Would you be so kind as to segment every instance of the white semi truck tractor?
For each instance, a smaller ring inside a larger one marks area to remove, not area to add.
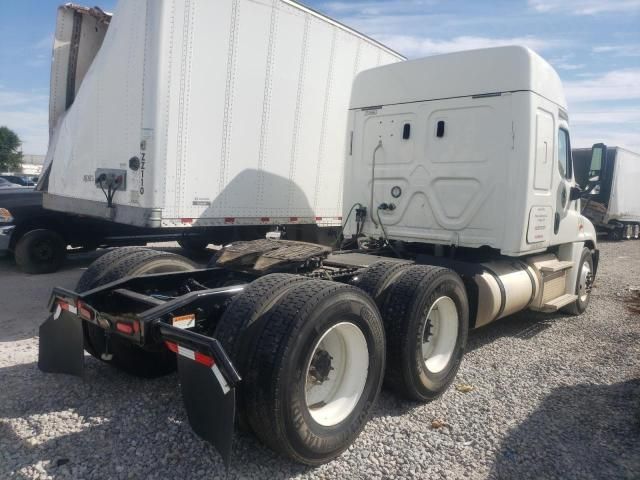
[[[187,416],[193,429],[218,449],[228,463],[235,418],[270,447],[293,460],[314,466],[329,461],[350,446],[369,419],[383,382],[403,397],[425,403],[438,397],[451,385],[463,357],[469,331],[524,309],[580,314],[587,308],[598,262],[595,229],[579,212],[580,193],[573,178],[567,106],[559,77],[549,64],[532,51],[521,47],[502,47],[443,55],[369,69],[356,77],[350,104],[344,165],[344,242],[337,252],[317,244],[267,238],[228,244],[205,269],[180,256],[136,247],[113,250],[98,259],[84,273],[75,291],[55,287],[50,300],[51,317],[40,328],[40,368],[46,372],[82,373],[84,351],[128,373],[150,377],[178,370]]]

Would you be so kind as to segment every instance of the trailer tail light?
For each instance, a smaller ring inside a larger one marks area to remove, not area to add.
[[[133,326],[131,324],[122,322],[116,322],[116,330],[120,332],[128,335],[132,335],[134,332]]]
[[[93,320],[95,316],[94,311],[83,302],[79,300],[77,303],[77,310],[80,317],[86,320]]]

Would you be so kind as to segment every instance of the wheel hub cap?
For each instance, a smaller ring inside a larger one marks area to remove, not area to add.
[[[333,358],[326,350],[317,350],[312,359],[309,371],[309,379],[316,384],[320,384],[327,380],[328,380],[330,371],[334,370],[331,364]]]
[[[582,266],[580,273],[579,285],[578,287],[580,299],[583,303],[586,301],[590,292],[593,280],[593,276],[591,271],[591,267],[589,262],[585,261]]]
[[[424,328],[422,338],[422,355],[425,366],[430,373],[438,373],[444,370],[449,363],[453,355],[457,341],[458,333],[458,314],[456,306],[453,300],[450,297],[444,296],[439,298],[433,303],[426,316],[424,323]]]
[[[325,332],[315,345],[307,363],[305,379],[305,402],[309,413],[316,422],[324,426],[333,426],[347,418],[354,410],[364,390],[368,375],[369,357],[367,342],[362,330],[351,322],[342,322],[334,325]]]

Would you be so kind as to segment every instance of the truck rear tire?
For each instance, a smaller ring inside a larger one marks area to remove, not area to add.
[[[246,388],[246,415],[253,430],[262,441],[276,451],[298,462],[310,465],[320,465],[338,456],[355,440],[368,420],[381,388],[385,359],[384,329],[377,307],[365,293],[355,287],[323,280],[309,280],[295,285],[286,292],[264,316],[265,326],[257,337],[245,378]]]
[[[91,265],[79,280],[77,287],[78,292],[90,290],[125,277],[165,272],[194,270],[196,265],[182,256],[141,247],[126,247],[122,249],[115,249],[102,256]],[[88,322],[83,322],[83,327],[85,350],[96,358],[112,365],[125,372],[139,377],[152,378],[168,374],[175,370],[176,366],[175,354],[161,346],[154,350],[144,349],[115,335],[111,335],[108,345],[109,353],[113,356],[107,361],[102,358],[107,342],[104,330]]]
[[[44,229],[36,229],[26,233],[17,241],[14,253],[16,263],[22,271],[31,274],[38,274],[51,273],[57,271],[62,265],[66,257],[66,243],[63,237],[55,231]]]
[[[276,302],[281,296],[294,286],[310,279],[298,275],[279,273],[262,276],[254,281],[240,294],[234,297],[216,327],[214,336],[221,344],[237,369],[241,377],[245,377],[248,373],[251,354],[255,349],[256,338],[258,337],[265,325],[264,315]],[[246,382],[241,382],[238,388],[238,423],[243,430],[248,430],[249,426],[245,414]]]
[[[363,290],[373,298],[379,308],[382,309],[390,287],[393,283],[400,275],[404,271],[412,265],[408,262],[379,261],[366,268],[364,272],[360,275],[356,286]]]
[[[564,308],[563,310],[572,315],[579,315],[585,312],[588,306],[590,299],[590,290],[592,279],[588,276],[593,275],[593,256],[591,250],[584,246],[581,256],[577,278],[576,289],[575,294],[578,295],[578,299],[573,303]]]
[[[410,267],[403,272],[391,287],[382,311],[387,337],[387,367],[385,377],[385,384],[408,399],[424,402],[437,398],[447,389],[455,377],[465,350],[468,332],[469,307],[465,287],[460,277],[454,271],[441,267],[420,265]]]

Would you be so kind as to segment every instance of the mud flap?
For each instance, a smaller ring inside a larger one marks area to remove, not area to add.
[[[51,314],[39,329],[39,351],[38,366],[40,370],[50,373],[61,373],[82,376],[84,368],[84,356],[82,322],[73,314],[65,310]]]
[[[183,399],[190,425],[197,434],[216,448],[222,457],[225,467],[229,467],[232,445],[235,411],[235,388],[228,385],[218,377],[219,371],[215,375],[212,367],[208,367],[178,354],[178,370]]]

